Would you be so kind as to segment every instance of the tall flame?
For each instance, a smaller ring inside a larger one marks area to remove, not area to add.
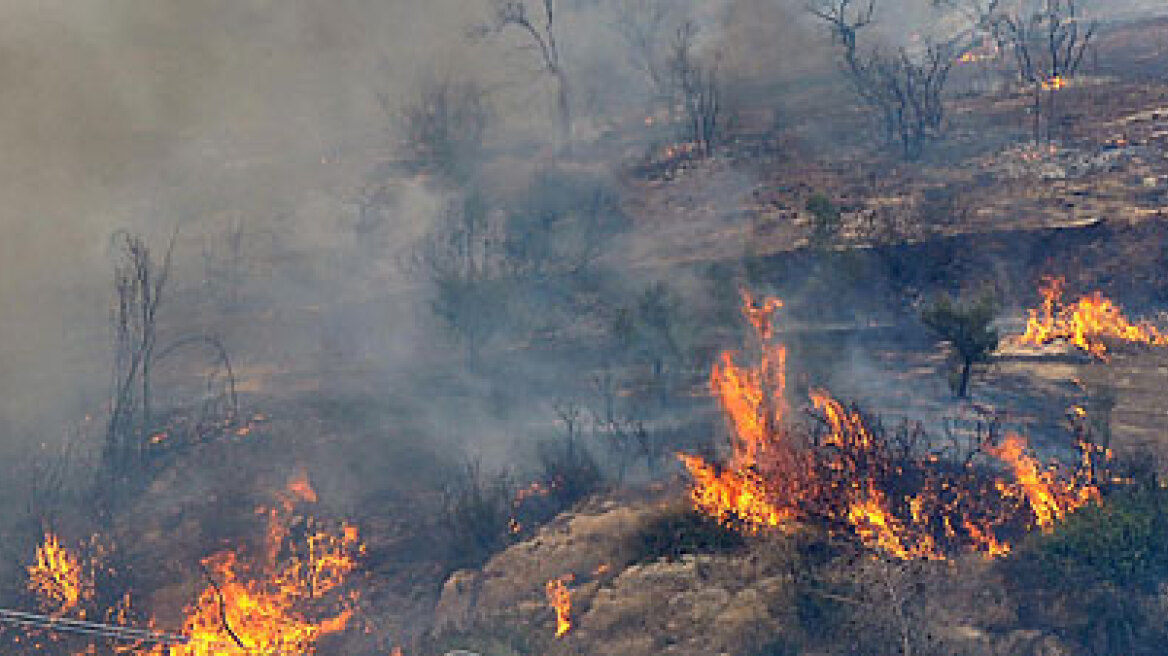
[[[61,545],[58,536],[52,533],[46,533],[43,543],[36,549],[36,562],[27,568],[29,590],[37,597],[45,611],[55,615],[62,615],[78,609],[82,602],[92,598],[94,593],[92,578],[86,574],[80,556]],[[84,610],[80,609],[80,615],[84,617]]]
[[[1001,446],[987,446],[988,453],[1000,459],[1012,468],[1016,482],[1034,515],[1037,525],[1044,531],[1049,531],[1055,524],[1069,513],[1090,502],[1098,500],[1098,490],[1093,486],[1083,486],[1057,480],[1053,472],[1041,470],[1036,459],[1028,454],[1026,440],[1015,434],[1008,434]],[[1000,488],[1009,493],[1009,488],[1003,483]]]
[[[566,634],[572,627],[571,618],[571,601],[570,592],[567,585],[574,580],[574,575],[567,574],[558,578],[549,580],[545,585],[545,590],[548,602],[555,614],[556,622],[555,638],[559,638]]]
[[[1020,339],[1024,343],[1043,345],[1059,340],[1064,340],[1100,359],[1107,359],[1107,349],[1103,339],[1108,339],[1157,346],[1168,346],[1168,337],[1146,322],[1134,323],[1125,317],[1118,305],[1098,292],[1087,295],[1070,304],[1064,304],[1063,297],[1065,282],[1062,278],[1046,277],[1039,290],[1043,298],[1041,308],[1030,310],[1025,333]]]
[[[1052,470],[1041,470],[1022,437],[1009,434],[1001,445],[983,444],[983,454],[1009,465],[1012,481],[996,480],[988,467],[942,461],[940,455],[893,443],[884,433],[877,433],[858,409],[848,408],[822,390],[811,391],[811,402],[822,418],[824,431],[810,435],[785,424],[786,348],[774,340],[773,314],[783,305],[776,298],[759,302],[744,293],[744,313],[759,349],[755,366],[740,366],[732,353],[723,353],[716,361],[710,379],[711,390],[726,415],[732,451],[724,468],[693,455],[678,454],[691,477],[690,497],[697,510],[748,535],[809,520],[855,535],[864,545],[903,559],[944,559],[955,549],[971,549],[992,558],[1008,553],[1011,545],[1001,535],[1037,527],[1046,530],[1071,511],[1099,498],[1089,475],[1065,479]],[[1080,471],[1091,471],[1088,458]]]
[[[315,654],[317,642],[324,636],[343,631],[352,618],[355,594],[332,598],[356,566],[355,556],[363,551],[357,528],[345,524],[337,534],[323,531],[312,532],[297,544],[289,540],[291,511],[296,500],[315,501],[316,496],[305,476],[296,476],[279,500],[279,507],[268,511],[269,524],[262,556],[257,562],[247,562],[233,551],[220,552],[204,560],[203,565],[209,581],[194,604],[188,607],[183,632],[190,640],[187,645],[156,648],[155,656],[241,656],[258,653]],[[323,619],[312,619],[326,607],[333,608]]]

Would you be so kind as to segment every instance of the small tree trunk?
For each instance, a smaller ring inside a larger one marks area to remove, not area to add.
[[[961,376],[957,393],[958,398],[967,398],[972,369],[973,364],[971,360],[965,359],[962,364]]]
[[[557,118],[560,141],[562,147],[567,147],[570,143],[572,135],[572,121],[569,86],[566,76],[562,70],[556,70],[555,75],[557,82]]]

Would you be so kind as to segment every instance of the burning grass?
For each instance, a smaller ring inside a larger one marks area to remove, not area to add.
[[[66,615],[75,610],[85,601],[92,599],[94,593],[92,577],[78,555],[62,546],[59,537],[52,533],[47,533],[42,544],[37,549],[35,563],[27,568],[29,590],[40,600],[42,609],[54,616]],[[78,614],[83,618],[85,614],[83,609]]]
[[[126,627],[135,617],[129,595],[100,618],[109,623],[99,634],[122,639],[111,647],[115,653],[148,654],[152,656],[200,656],[266,653],[315,654],[321,638],[347,629],[360,595],[346,584],[364,550],[357,528],[344,523],[332,531],[312,520],[297,517],[298,507],[318,500],[306,474],[294,477],[270,507],[256,509],[268,522],[261,549],[222,550],[202,560],[201,567],[206,583],[192,604],[187,606],[181,632],[174,635],[153,633],[154,620],[146,622],[151,631]],[[106,566],[63,546],[57,535],[49,533],[37,551],[35,563],[28,568],[28,585],[46,614],[71,622],[86,619],[94,594],[93,571]],[[81,653],[96,653],[97,644],[90,643]],[[58,640],[58,634],[50,634],[49,639]]]
[[[1002,440],[995,429],[980,431],[963,449],[935,450],[921,430],[907,425],[891,432],[856,408],[846,406],[821,389],[810,393],[817,425],[807,428],[796,426],[787,418],[785,361],[787,349],[774,341],[773,316],[782,303],[772,298],[757,302],[747,294],[744,312],[753,329],[757,362],[752,366],[739,365],[733,353],[724,353],[713,369],[710,386],[724,411],[731,430],[732,454],[724,467],[695,456],[679,455],[693,479],[691,498],[696,509],[747,534],[791,528],[800,523],[812,523],[855,538],[867,546],[901,559],[945,560],[962,551],[976,551],[993,558],[1010,552],[1012,540],[1035,529],[1045,530],[1070,513],[1099,499],[1091,464],[1092,447],[1083,443],[1084,459],[1077,468],[1043,467],[1029,451],[1025,437],[1008,433]]]
[[[1086,295],[1071,303],[1063,302],[1065,282],[1062,278],[1046,277],[1040,289],[1043,301],[1039,309],[1030,310],[1025,333],[1019,340],[1024,343],[1042,346],[1059,340],[1068,342],[1097,358],[1106,360],[1108,351],[1106,340],[1111,340],[1155,346],[1168,346],[1168,335],[1164,335],[1154,326],[1146,322],[1133,322],[1125,317],[1118,305],[1098,292]]]

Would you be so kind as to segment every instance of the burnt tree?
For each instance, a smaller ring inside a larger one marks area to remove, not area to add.
[[[960,55],[961,36],[941,41],[925,39],[923,46],[911,49],[904,47],[890,49],[878,47],[861,48],[859,36],[863,30],[873,24],[877,0],[867,0],[858,4],[853,0],[820,0],[807,5],[807,11],[827,23],[834,41],[840,46],[845,71],[861,101],[877,114],[881,132],[886,143],[895,144],[906,159],[915,159],[921,155],[926,143],[942,136],[945,118],[944,92],[952,67]]]
[[[477,82],[434,78],[428,78],[419,85],[415,98],[403,107],[395,107],[388,94],[380,94],[379,99],[383,108],[400,130],[402,148],[409,164],[418,171],[435,175],[442,180],[457,184],[465,184],[474,177],[483,155],[484,138],[492,116],[486,97],[486,91]]]
[[[533,17],[526,0],[492,0],[492,23],[484,27],[479,31],[499,33],[510,28],[515,28],[524,33],[539,56],[542,69],[556,81],[556,120],[561,144],[568,145],[572,132],[572,117],[569,81],[564,67],[561,50],[556,35],[556,0],[542,0],[538,17]]]
[[[1052,127],[1057,117],[1057,98],[1059,93],[1079,72],[1085,55],[1095,36],[1098,23],[1084,18],[1078,0],[1030,0],[1010,11],[997,11],[991,18],[993,30],[999,40],[1011,54],[1015,73],[1019,82],[1029,89],[1031,96],[1031,115],[1034,140],[1051,139],[1053,135]]]
[[[113,238],[119,254],[114,276],[116,299],[112,314],[114,341],[113,386],[102,454],[102,468],[93,497],[99,512],[105,515],[131,491],[133,485],[143,483],[152,456],[180,443],[176,435],[164,440],[169,428],[168,418],[156,408],[154,378],[157,366],[177,354],[196,348],[210,353],[214,366],[205,375],[206,391],[198,408],[183,407],[198,413],[184,423],[188,428],[187,441],[220,431],[239,416],[233,368],[227,350],[220,340],[210,335],[185,335],[166,341],[159,340],[159,312],[171,271],[176,229],[161,259],[155,258],[144,239],[129,232],[120,232]]]
[[[685,21],[678,29],[673,40],[669,66],[676,103],[681,107],[683,126],[682,138],[696,148],[699,155],[708,156],[712,153],[719,139],[721,127],[720,120],[722,111],[721,96],[718,78],[717,62],[705,63],[695,54],[695,44],[698,31],[697,27],[692,21]]]

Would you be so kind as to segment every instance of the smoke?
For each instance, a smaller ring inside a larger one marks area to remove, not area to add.
[[[277,317],[259,329],[228,323],[198,327],[225,333],[244,370],[275,360],[298,372],[336,368],[337,362],[366,364],[386,381],[417,363],[437,343],[416,282],[403,275],[396,260],[446,205],[444,193],[419,182],[396,183],[376,225],[364,225],[359,210],[361,195],[395,157],[395,124],[384,112],[414,99],[418,81],[433,76],[479,80],[488,90],[498,123],[492,145],[497,156],[491,184],[521,190],[545,162],[552,122],[551,82],[519,30],[470,38],[471,28],[487,20],[487,3],[462,0],[247,0],[90,0],[12,0],[0,6],[0,142],[0,235],[0,381],[1,458],[51,440],[84,414],[99,415],[108,389],[111,234],[122,227],[144,233],[157,251],[179,227],[174,305],[179,311],[206,275],[202,257],[230,224],[244,225],[250,290],[260,292]],[[717,57],[727,80],[766,102],[806,77],[837,75],[824,26],[806,15],[800,0],[724,0],[684,4],[702,31],[703,56]],[[573,85],[579,137],[601,139],[616,118],[634,117],[649,94],[614,25],[616,2],[565,2],[559,37]],[[883,3],[879,24],[902,35],[928,23],[923,0]],[[722,205],[737,206],[750,187],[749,173],[734,173],[731,196]],[[685,10],[667,20],[662,48]],[[639,261],[630,276],[646,284],[658,276],[639,272]],[[618,142],[610,157],[615,163],[627,154]],[[1134,8],[1158,6],[1131,0]]]

